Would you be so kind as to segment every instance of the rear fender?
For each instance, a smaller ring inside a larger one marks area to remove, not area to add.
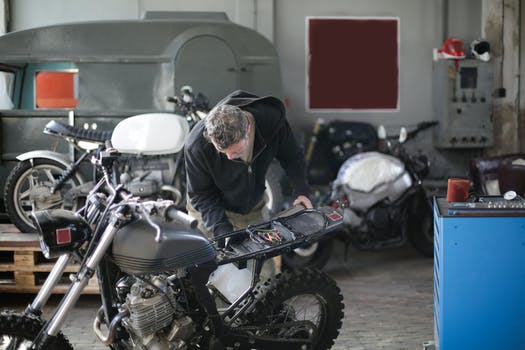
[[[67,167],[67,166],[73,162],[65,155],[61,153],[51,151],[43,150],[36,150],[21,154],[16,157],[19,161],[24,161],[38,158],[49,159],[57,162]]]
[[[61,153],[51,151],[43,150],[36,150],[21,154],[15,158],[21,162],[28,161],[32,162],[33,159],[48,159],[57,162],[61,164],[66,168],[73,162],[65,155]],[[84,184],[85,180],[78,170],[75,176]]]

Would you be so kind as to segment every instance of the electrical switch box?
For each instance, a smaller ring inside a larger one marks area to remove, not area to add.
[[[439,125],[435,128],[434,137],[434,144],[439,148],[481,148],[491,146],[493,142],[493,122],[492,118],[493,106],[493,72],[492,63],[471,59],[462,60],[442,60],[434,62],[433,71],[433,106],[434,120],[439,121]]]

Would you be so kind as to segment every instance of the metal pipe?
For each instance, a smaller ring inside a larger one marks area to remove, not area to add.
[[[99,243],[87,261],[85,266],[83,266],[77,275],[77,280],[73,283],[68,291],[65,295],[56,311],[45,327],[45,332],[51,336],[56,336],[60,330],[68,313],[74,306],[93,274],[88,272],[94,272],[103,256],[109,248],[117,229],[115,224],[118,219],[114,219],[106,228]]]
[[[442,14],[443,18],[443,26],[442,31],[443,29],[443,35],[442,42],[443,42],[448,38],[449,14],[449,4],[448,0],[442,0],[443,10]]]
[[[106,337],[101,330],[101,324],[108,324],[104,320],[104,310],[102,306],[98,311],[95,319],[93,325],[93,329],[98,339],[105,345],[111,345],[114,341],[117,330],[117,328],[120,324],[123,318],[129,316],[129,311],[125,310],[117,314],[113,319],[108,327],[108,333]]]
[[[45,281],[42,287],[39,291],[37,295],[31,304],[27,307],[25,312],[30,314],[39,315],[42,313],[42,308],[47,302],[52,293],[53,288],[56,286],[59,280],[63,274],[68,263],[70,258],[70,254],[64,254],[58,259]]]
[[[52,336],[56,336],[60,331],[68,313],[74,306],[78,300],[82,292],[86,286],[90,278],[86,276],[74,282],[62,300],[58,308],[46,326],[47,331],[47,335]]]

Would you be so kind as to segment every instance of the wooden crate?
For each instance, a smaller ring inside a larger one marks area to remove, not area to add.
[[[11,229],[4,227],[10,225],[0,225],[0,244],[0,293],[35,293],[39,291],[57,259],[47,260],[42,254],[36,234],[15,233],[7,232]],[[53,293],[65,293],[70,285],[69,275],[78,271],[78,266],[71,264],[67,268],[59,284],[54,288]],[[92,277],[83,293],[91,294],[95,294],[99,293],[96,277]]]

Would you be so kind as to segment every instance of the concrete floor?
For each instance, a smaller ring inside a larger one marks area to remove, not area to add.
[[[422,350],[424,341],[433,340],[433,259],[424,258],[417,254],[411,247],[407,247],[379,252],[362,252],[351,250],[348,261],[344,260],[342,243],[328,264],[324,270],[336,280],[344,295],[345,316],[340,334],[333,349],[372,350],[382,349],[395,350]],[[98,296],[86,295],[81,298],[74,311],[69,317],[64,332],[77,349],[86,350],[105,349],[96,339],[91,328],[99,303]],[[30,295],[0,294],[0,309],[13,308],[21,310],[32,300]],[[59,299],[54,297],[45,309],[46,314],[51,313],[51,307],[56,305]]]

